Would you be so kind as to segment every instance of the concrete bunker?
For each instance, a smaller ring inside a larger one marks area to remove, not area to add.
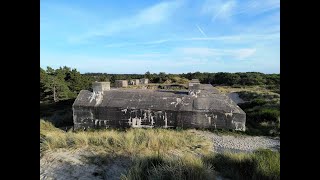
[[[196,84],[200,84],[200,81],[197,79],[193,79],[189,82],[188,86],[191,87]]]
[[[129,81],[129,85],[139,85],[140,84],[140,80],[138,79],[132,79]]]
[[[145,78],[141,78],[140,80],[140,84],[148,84],[149,83],[149,79]]]
[[[121,88],[122,87],[128,87],[128,81],[126,80],[115,80],[115,87]]]
[[[73,105],[73,120],[75,129],[90,128],[117,128],[140,127],[155,127],[172,128],[176,127],[187,128],[203,128],[226,129],[232,129],[241,131],[245,131],[246,114],[240,107],[227,96],[221,93],[210,84],[195,84],[187,90],[175,91],[140,89],[132,89],[110,88],[110,82],[95,82],[93,85],[93,92],[86,90],[81,90]]]

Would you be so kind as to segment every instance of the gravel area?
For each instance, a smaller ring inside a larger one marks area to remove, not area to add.
[[[247,136],[241,135],[237,136],[227,135],[219,135],[211,132],[203,131],[195,131],[196,134],[203,136],[212,140],[214,145],[214,152],[220,153],[228,151],[231,152],[252,152],[260,148],[269,149],[276,151],[280,151],[280,139],[278,138],[274,138],[262,136]]]

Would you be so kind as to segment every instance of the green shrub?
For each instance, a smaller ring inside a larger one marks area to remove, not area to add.
[[[136,180],[152,179],[153,180],[195,180],[199,179],[204,180],[215,179],[215,174],[211,165],[203,163],[202,159],[194,156],[187,156],[172,158],[156,155],[149,157],[145,157],[136,159],[134,164],[127,174],[122,176],[121,179]]]
[[[265,149],[261,149],[256,151],[251,154],[239,153],[230,153],[218,154],[204,157],[204,162],[213,165],[215,169],[219,172],[224,176],[228,178],[240,180],[250,179],[269,180],[276,180],[280,179],[280,153]]]
[[[255,177],[255,179],[272,179],[277,180],[275,179],[280,179],[280,153],[278,152],[274,152],[270,150],[266,149],[262,149],[254,152],[253,157],[253,158],[256,163],[255,172],[253,177]]]
[[[280,115],[280,111],[277,109],[259,109],[258,111],[248,114],[248,117],[252,119],[257,122],[268,121],[276,122],[278,118]]]
[[[239,104],[240,107],[245,110],[256,107],[257,106],[262,106],[267,104],[268,102],[264,99],[258,98],[260,99],[255,99],[251,101],[247,102],[246,102]]]
[[[248,179],[248,178],[253,176],[254,170],[254,169],[256,165],[252,157],[248,154],[241,153],[237,154],[227,153],[225,154],[218,154],[207,157],[204,158],[204,162],[209,163],[207,164],[212,164],[216,171],[220,172],[222,175],[228,178],[237,179]]]

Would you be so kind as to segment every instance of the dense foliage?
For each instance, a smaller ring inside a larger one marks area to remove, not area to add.
[[[94,77],[96,81],[97,80],[110,80],[113,84],[114,80],[122,79],[126,79],[130,80],[131,79],[142,78],[144,77],[149,79],[151,83],[163,83],[169,80],[175,82],[176,77],[184,78],[189,80],[194,79],[199,79],[201,83],[205,83],[221,85],[259,85],[278,86],[280,83],[280,74],[265,74],[256,72],[236,73],[226,73],[222,72],[216,73],[209,73],[205,72],[203,73],[199,72],[183,74],[167,74],[163,72],[157,73],[150,73],[148,70],[144,75],[134,74],[117,74],[95,73],[87,73],[83,75]]]
[[[61,68],[55,70],[49,67],[45,70],[40,67],[40,100],[52,100],[56,102],[62,100],[74,98],[82,89],[89,89],[91,85],[92,80],[88,77],[81,75],[76,69],[72,69],[68,67],[59,67]]]
[[[81,89],[90,89],[91,83],[95,81],[110,81],[112,85],[116,80],[125,79],[129,80],[132,79],[148,78],[151,83],[172,83],[183,84],[188,82],[188,80],[195,79],[199,79],[201,83],[208,83],[216,85],[227,85],[236,87],[242,85],[263,85],[272,90],[280,94],[280,74],[265,74],[256,72],[238,73],[226,73],[222,72],[216,73],[199,72],[183,74],[167,74],[163,72],[157,73],[150,73],[149,71],[144,74],[118,74],[96,73],[89,73],[81,74],[75,69],[64,66],[56,69],[49,67],[45,70],[40,67],[40,100],[49,100],[56,101],[74,98]]]
[[[241,98],[247,102],[238,105],[246,112],[246,133],[254,135],[280,136],[280,94],[266,94],[254,92],[249,92],[243,91],[238,93],[240,98]]]

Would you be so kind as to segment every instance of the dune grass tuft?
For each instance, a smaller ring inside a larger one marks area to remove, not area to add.
[[[207,180],[211,179],[215,179],[215,173],[212,166],[204,163],[201,158],[193,155],[185,155],[187,156],[173,158],[169,156],[161,155],[152,155],[154,156],[149,156],[137,159],[126,175],[122,175],[121,180],[140,180],[144,179],[165,180],[180,180],[191,179],[193,180],[198,179]]]
[[[146,154],[159,153],[177,150],[182,152],[203,153],[208,153],[212,147],[212,143],[204,138],[197,136],[190,131],[179,131],[164,129],[130,129],[126,131],[109,130],[97,131],[93,131],[65,132],[54,127],[51,123],[41,120],[40,123],[40,135],[41,141],[40,145],[42,150],[53,150],[59,148],[90,148],[102,150],[109,152],[115,152],[129,155],[134,154]]]
[[[215,154],[211,151],[212,147],[212,142],[204,137],[198,136],[191,130],[145,129],[129,129],[125,131],[111,130],[67,132],[54,127],[51,123],[41,120],[40,123],[40,155],[45,153],[49,150],[53,150],[61,148],[68,149],[87,148],[96,152],[99,152],[95,159],[99,163],[103,165],[102,161],[109,162],[110,158],[117,157],[124,157],[130,159],[132,164],[127,170],[125,174],[122,174],[121,179],[126,180],[155,179],[173,179],[177,180],[188,179],[215,179],[218,171],[222,176],[234,179],[264,179],[268,180],[275,179],[280,179],[280,152],[275,152],[268,150],[259,150],[253,153],[235,153]]]
[[[209,156],[204,157],[204,162],[208,163],[215,167],[215,170],[221,172],[223,176],[231,178],[240,180],[249,179],[274,180],[280,179],[280,153],[265,149],[260,149],[251,154],[239,153],[231,153],[217,154]]]

